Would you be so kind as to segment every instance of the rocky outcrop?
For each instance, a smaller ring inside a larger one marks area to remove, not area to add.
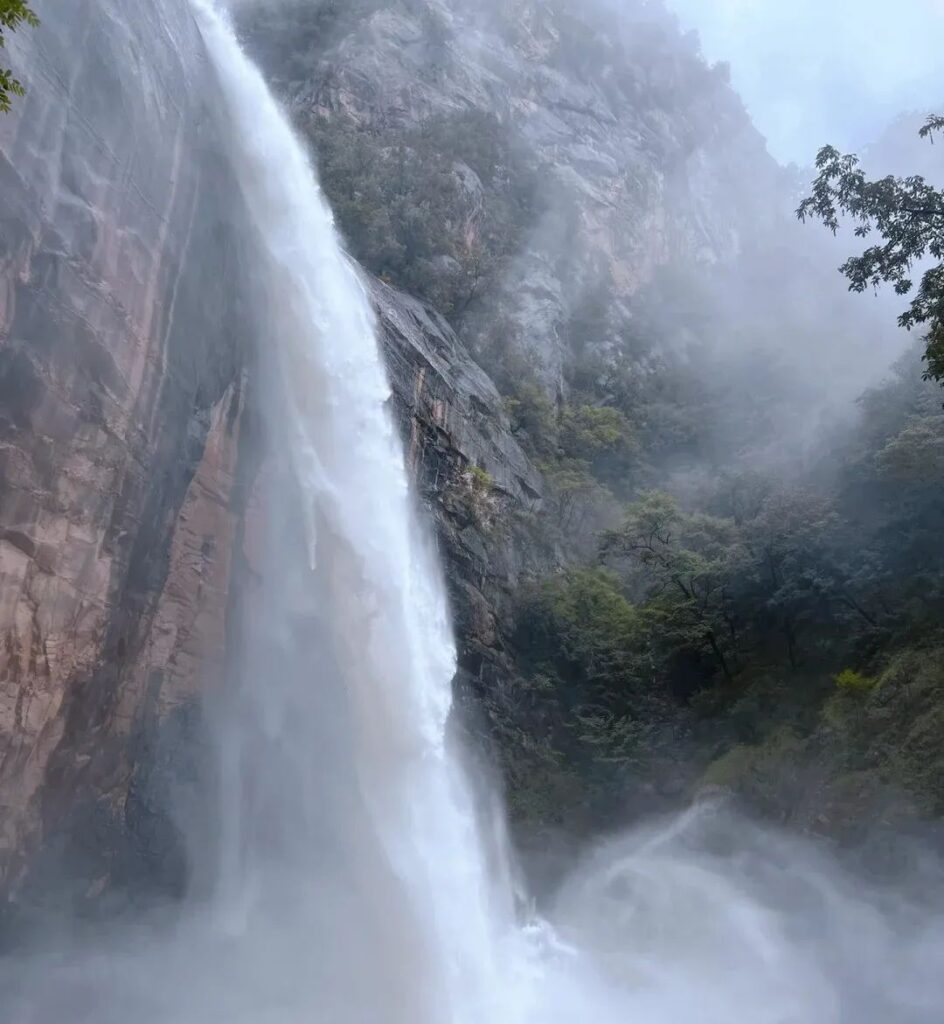
[[[522,575],[552,564],[555,552],[544,549],[529,532],[529,515],[541,505],[542,479],[511,434],[501,399],[492,381],[470,357],[444,319],[428,306],[376,281],[372,286],[401,429],[419,495],[432,512],[457,629],[461,678],[470,692],[484,697],[507,685],[511,672],[506,642],[512,593]]]

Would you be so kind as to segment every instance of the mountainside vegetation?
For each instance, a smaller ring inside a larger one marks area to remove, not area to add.
[[[322,185],[329,196],[344,237],[359,262],[384,281],[423,297],[452,319],[458,317],[487,286],[504,261],[520,248],[523,230],[535,219],[536,171],[514,145],[514,139],[493,114],[467,110],[454,115],[429,118],[418,129],[380,134],[325,119],[306,124],[306,133],[318,158]]]
[[[944,517],[944,414],[933,385],[920,380],[920,354],[915,349],[899,362],[888,382],[861,397],[858,421],[838,435],[808,471],[791,482],[756,470],[726,472],[680,497],[665,490],[641,490],[625,505],[621,523],[596,534],[596,550],[553,576],[521,589],[515,638],[520,670],[515,705],[497,709],[515,809],[535,823],[578,821],[604,827],[616,809],[658,795],[669,801],[706,783],[729,785],[772,814],[839,834],[858,826],[881,804],[903,817],[940,814],[944,773],[944,707],[940,703],[944,559],[938,537]],[[844,786],[854,789],[854,802],[847,806]]]
[[[607,829],[635,811],[687,800],[703,786],[724,786],[778,820],[844,837],[857,835],[868,821],[917,823],[944,813],[944,547],[944,418],[935,379],[940,267],[929,270],[903,326],[930,326],[928,352],[912,347],[877,386],[873,382],[903,339],[877,339],[885,312],[864,309],[833,275],[839,242],[804,231],[792,217],[804,185],[770,160],[720,66],[709,67],[659,3],[631,3],[618,22],[607,5],[485,4],[467,19],[467,5],[406,0],[338,5],[325,2],[281,6],[244,28],[311,146],[350,252],[377,276],[428,301],[444,313],[502,392],[512,432],[543,476],[545,489],[521,535],[554,554],[554,571],[521,571],[504,630],[513,660],[511,680],[479,692],[518,826],[526,834]],[[855,161],[826,149],[805,213],[834,226],[844,212],[885,241],[843,268],[855,289],[889,279],[904,295],[911,263],[925,254],[940,261],[941,196],[916,177],[869,182]],[[469,471],[469,500],[495,531],[506,528],[489,482]],[[393,70],[375,55],[386,44],[399,62]]]

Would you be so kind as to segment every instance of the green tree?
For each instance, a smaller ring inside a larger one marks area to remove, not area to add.
[[[910,307],[899,317],[899,323],[908,329],[926,325],[925,377],[944,383],[944,194],[920,176],[868,179],[856,155],[843,155],[831,145],[820,149],[815,162],[818,173],[809,196],[797,208],[799,220],[819,219],[836,234],[843,216],[850,217],[858,238],[866,238],[877,231],[882,241],[867,248],[861,255],[850,257],[839,269],[850,281],[850,290],[859,292],[889,282],[900,296],[913,292],[912,272],[916,261],[929,258],[936,262],[924,272]],[[935,133],[944,130],[944,116],[929,117],[919,134],[932,141]]]
[[[605,488],[597,482],[591,473],[588,464],[580,460],[568,458],[561,458],[556,460],[538,463],[547,487],[545,503],[552,525],[566,540],[577,541],[587,533],[588,523],[592,523],[594,510],[604,502],[607,495]]]
[[[639,454],[638,442],[625,416],[614,407],[581,404],[562,408],[560,417],[559,440],[560,447],[566,456],[587,463],[596,479],[608,483],[623,484]]]
[[[0,0],[0,48],[4,46],[6,33],[24,24],[34,26],[38,25],[38,18],[24,0]],[[0,112],[9,111],[13,96],[23,96],[23,87],[9,69],[0,67]]]
[[[517,704],[504,710],[504,717],[531,739],[526,743],[519,738],[511,774],[513,802],[535,802],[534,788],[561,794],[567,781],[570,799],[587,807],[611,808],[615,794],[628,783],[626,771],[638,774],[649,734],[666,715],[665,697],[652,689],[645,657],[645,637],[637,610],[626,600],[614,575],[598,568],[569,570],[523,588],[519,593],[514,641],[522,674],[512,689]]]
[[[797,671],[801,660],[801,640],[804,633],[817,627],[832,626],[831,602],[852,610],[868,619],[868,613],[847,588],[844,574],[834,565],[829,542],[836,518],[830,502],[815,494],[798,489],[781,488],[773,491],[752,518],[744,523],[742,534],[748,555],[738,597],[750,611],[752,628],[757,635],[771,634],[782,636],[790,668]]]
[[[513,432],[535,453],[545,455],[556,451],[558,444],[557,410],[555,404],[547,395],[546,391],[536,380],[526,379],[515,383],[514,394],[506,400],[506,406],[511,422]]]
[[[650,492],[628,508],[623,526],[604,535],[601,552],[606,561],[628,562],[636,571],[636,587],[642,590],[654,645],[660,648],[667,663],[695,663],[704,658],[729,681],[736,670],[732,658],[739,646],[739,630],[733,614],[732,585],[742,571],[743,553],[739,533],[733,521],[682,511],[672,497],[660,492]]]

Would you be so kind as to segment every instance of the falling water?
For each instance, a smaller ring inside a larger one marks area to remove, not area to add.
[[[265,563],[279,585],[265,594],[259,661],[249,671],[248,720],[230,732],[245,743],[250,723],[266,718],[273,742],[244,748],[234,779],[268,773],[273,791],[249,815],[289,829],[275,858],[270,844],[243,844],[257,858],[263,906],[273,900],[272,865],[290,883],[294,944],[302,932],[342,936],[344,913],[324,912],[325,887],[372,893],[354,909],[360,928],[333,961],[336,1009],[321,1020],[452,1024],[564,1024],[590,1017],[598,1024],[673,1024],[686,1019],[707,1024],[831,1024],[846,1020],[921,1020],[938,1002],[924,934],[902,962],[900,929],[916,924],[851,895],[812,852],[739,823],[716,805],[703,804],[675,823],[609,848],[564,887],[554,913],[557,931],[533,921],[516,928],[502,849],[486,851],[472,790],[447,736],[455,655],[441,580],[413,518],[403,453],[386,408],[389,393],[370,305],[355,268],[345,257],[312,168],[260,75],[241,51],[231,30],[202,0],[194,0],[206,41],[219,74],[234,127],[237,167],[264,252],[263,268],[269,279],[267,346],[277,367],[270,394],[271,430],[286,453],[305,532],[294,536],[284,523],[273,528]],[[332,836],[349,838],[340,870],[311,872],[312,849],[328,838],[318,824],[327,812]],[[311,748],[325,717],[344,735],[326,760]],[[889,986],[887,962],[896,957],[914,984]],[[305,1006],[319,994],[297,976],[288,980]],[[867,962],[881,967],[882,986],[870,986],[858,973]],[[309,605],[314,628],[283,631]],[[325,786],[324,775],[349,759],[340,787]],[[282,650],[278,694],[271,680],[275,650]],[[238,893],[247,892],[246,863],[234,869]],[[325,708],[321,695],[335,687],[340,700]]]
[[[387,409],[389,394],[370,304],[355,267],[346,259],[305,151],[225,20],[207,0],[192,0],[232,123],[232,155],[258,239],[259,348],[269,457],[259,476],[261,524],[255,546],[258,583],[246,601],[244,658],[224,705],[214,710],[221,753],[220,843],[193,855],[214,860],[215,897],[194,903],[172,927],[97,936],[94,946],[10,963],[0,981],[13,1024],[358,1024],[838,1024],[931,1024],[944,1002],[942,918],[902,896],[866,890],[810,845],[747,825],[717,803],[702,803],[677,819],[638,830],[601,848],[568,880],[547,913],[554,926],[515,914],[508,855],[500,842],[485,842],[484,812],[448,733],[455,655],[442,583],[412,509],[403,452]],[[930,870],[917,889],[923,899],[940,888],[940,875]]]
[[[324,918],[324,875],[307,905],[313,840],[323,831],[325,806],[336,800],[332,833],[351,836],[338,886],[375,892],[361,909],[360,925],[376,942],[373,965],[355,949],[361,988],[373,986],[372,967],[388,978],[372,1008],[387,1020],[478,1022],[496,1017],[496,999],[507,997],[504,945],[514,940],[508,894],[488,881],[503,874],[487,866],[473,796],[447,738],[455,654],[442,582],[414,519],[402,446],[387,408],[390,394],[370,302],[354,266],[345,256],[311,164],[256,68],[243,54],[229,25],[209,3],[195,0],[194,7],[232,119],[235,165],[260,243],[260,267],[267,293],[264,353],[272,361],[268,397],[270,434],[286,465],[273,469],[274,494],[292,508],[288,516],[270,516],[265,558],[267,586],[259,606],[241,725],[231,730],[231,807],[248,813],[248,829],[237,822],[222,846],[235,904],[246,901],[247,879],[263,901],[272,900],[272,882],[291,878],[292,913],[312,913],[305,923],[337,934],[337,920]],[[348,722],[342,749],[325,758],[325,716]],[[339,758],[351,768],[342,792],[325,785],[326,772],[336,771]],[[247,804],[244,781],[252,775],[256,792]],[[268,835],[258,836],[258,820],[267,821]],[[283,832],[273,845],[271,829]]]

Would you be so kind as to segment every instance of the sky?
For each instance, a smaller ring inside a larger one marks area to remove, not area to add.
[[[828,141],[844,150],[856,150],[872,141],[898,113],[934,110],[944,113],[944,0],[666,0],[685,27],[698,30],[705,56],[711,61],[724,60],[731,64],[733,83],[743,97],[759,129],[766,135],[771,153],[783,163],[810,164],[817,149]]]

